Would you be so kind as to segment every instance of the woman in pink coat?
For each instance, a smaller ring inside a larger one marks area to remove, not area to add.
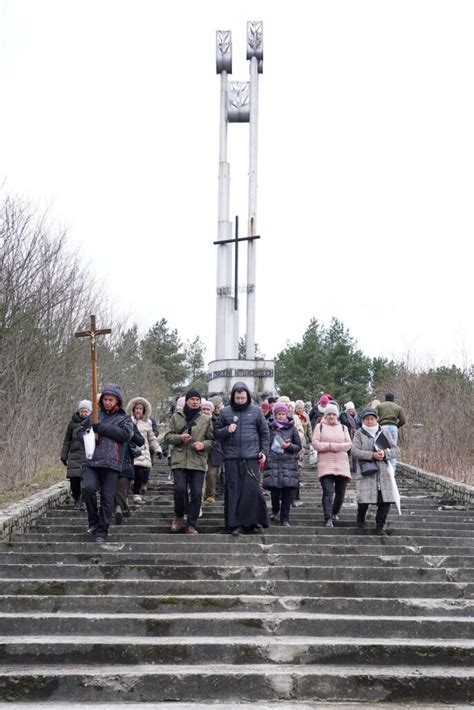
[[[326,408],[321,422],[315,426],[312,442],[314,447],[318,453],[318,461],[317,466],[318,476],[323,490],[322,503],[326,527],[334,527],[334,521],[337,520],[344,500],[347,483],[351,481],[349,461],[347,453],[351,448],[352,443],[347,427],[338,421],[339,410],[335,403],[330,403]]]

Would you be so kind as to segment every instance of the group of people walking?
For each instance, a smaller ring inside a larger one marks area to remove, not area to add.
[[[259,406],[252,402],[251,394],[245,383],[237,382],[232,389],[228,405],[224,406],[220,397],[203,400],[199,391],[192,387],[177,403],[166,432],[159,441],[152,425],[150,403],[143,397],[132,398],[124,410],[120,388],[112,383],[104,388],[99,399],[99,422],[91,423],[91,403],[83,399],[68,426],[60,458],[67,465],[75,508],[87,507],[89,533],[100,543],[106,541],[113,513],[117,524],[130,514],[128,498],[132,486],[134,502],[140,503],[147,489],[153,454],[162,456],[162,444],[170,450],[169,461],[173,477],[174,513],[170,528],[174,534],[183,529],[188,535],[197,535],[204,487],[205,501],[210,504],[215,501],[217,484],[223,472],[225,528],[235,537],[270,525],[271,521],[290,527],[290,507],[299,505],[300,473],[303,450],[311,447],[323,493],[322,502],[325,526],[332,527],[336,524],[343,504],[347,485],[354,475],[358,504],[356,525],[363,529],[369,504],[377,505],[375,533],[382,534],[390,506],[394,501],[394,472],[399,452],[391,426],[398,428],[406,422],[403,412],[389,392],[383,404],[375,402],[358,414],[352,402],[347,402],[341,415],[336,401],[327,393],[313,406],[300,400],[292,404],[288,397],[270,398]],[[97,442],[91,459],[84,459],[83,435],[92,427]],[[264,490],[270,493],[272,511],[269,516]]]

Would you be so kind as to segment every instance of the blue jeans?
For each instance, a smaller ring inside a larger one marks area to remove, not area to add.
[[[387,424],[389,425],[383,425],[381,428],[386,431],[388,431],[395,446],[396,444],[397,446],[398,436],[398,428],[397,426],[392,424]],[[392,465],[393,463],[394,471],[396,468],[397,460],[395,459],[391,459]]]

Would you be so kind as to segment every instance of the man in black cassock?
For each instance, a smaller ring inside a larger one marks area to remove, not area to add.
[[[236,536],[244,532],[250,532],[260,525],[267,528],[269,524],[266,502],[260,486],[259,461],[264,463],[268,452],[270,435],[268,425],[260,408],[252,403],[249,389],[245,383],[239,382],[233,386],[229,404],[222,410],[215,424],[215,437],[222,442],[225,474],[224,479],[225,489],[224,510],[226,527]]]

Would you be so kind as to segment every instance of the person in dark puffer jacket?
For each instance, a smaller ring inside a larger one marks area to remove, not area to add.
[[[299,476],[298,461],[301,448],[301,438],[294,424],[294,420],[288,417],[288,408],[285,402],[277,402],[273,408],[274,418],[270,425],[270,448],[263,475],[263,487],[270,490],[272,502],[272,512],[271,519],[276,520],[280,512],[280,525],[290,527],[289,516],[292,490],[297,489],[299,485]]]
[[[124,411],[120,387],[115,384],[110,384],[103,388],[99,401],[99,422],[92,424],[90,416],[85,422],[83,426],[84,433],[90,426],[98,434],[98,438],[92,459],[87,461],[83,467],[83,496],[87,508],[89,524],[88,532],[93,535],[98,543],[104,543],[107,539],[109,526],[114,507],[114,502],[119,474],[122,470],[126,445],[131,439],[133,432],[132,420]],[[97,494],[100,490],[100,511],[97,505]]]
[[[67,477],[70,482],[71,493],[74,500],[74,509],[79,510],[85,510],[85,506],[81,496],[82,468],[85,458],[84,444],[82,434],[84,420],[92,413],[92,403],[88,400],[81,400],[68,425],[62,447],[61,451],[60,460],[67,468]]]

